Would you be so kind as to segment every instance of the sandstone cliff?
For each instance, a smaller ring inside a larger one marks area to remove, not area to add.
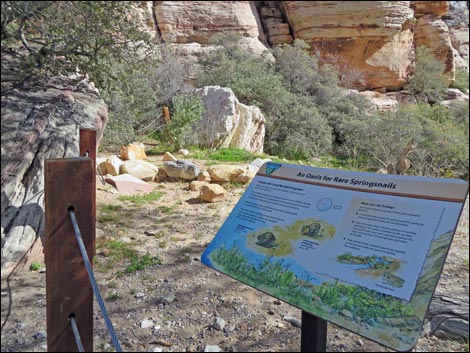
[[[218,33],[237,33],[243,36],[243,45],[254,53],[261,54],[267,47],[302,39],[310,45],[312,54],[320,54],[324,59],[332,61],[341,68],[344,75],[354,72],[360,77],[354,84],[361,90],[370,89],[384,91],[401,89],[408,81],[414,69],[414,47],[422,45],[429,46],[435,56],[445,64],[445,71],[450,83],[454,80],[455,65],[468,67],[468,30],[468,23],[462,27],[459,19],[459,30],[448,30],[448,20],[443,21],[442,17],[449,16],[449,11],[458,6],[457,16],[468,17],[468,9],[452,4],[465,2],[431,1],[227,1],[177,1],[156,1],[147,3],[152,10],[156,35],[168,43],[173,43],[183,55],[197,56],[199,52],[207,50],[209,38]]]

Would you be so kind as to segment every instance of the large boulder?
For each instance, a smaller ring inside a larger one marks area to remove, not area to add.
[[[22,257],[37,238],[43,237],[44,227],[44,159],[76,157],[79,155],[79,128],[97,128],[98,145],[107,120],[107,107],[92,84],[87,81],[63,77],[37,80],[31,79],[17,82],[6,90],[2,89],[1,100],[1,129],[2,133],[1,154],[1,235],[2,242],[1,257],[2,275],[14,266]]]
[[[121,174],[129,174],[140,179],[144,181],[153,181],[158,173],[158,167],[150,163],[140,160],[127,160],[120,165],[119,172]]]
[[[218,86],[207,86],[195,91],[202,98],[205,109],[203,116],[197,127],[198,134],[202,140],[207,146],[212,148],[235,147],[240,148],[255,153],[262,153],[265,133],[265,119],[259,108],[255,106],[248,106],[239,102],[231,89]]]
[[[192,162],[184,160],[180,160],[176,161],[167,161],[163,162],[163,169],[165,172],[167,177],[175,179],[188,180],[195,180],[200,173],[200,169],[199,166]]]

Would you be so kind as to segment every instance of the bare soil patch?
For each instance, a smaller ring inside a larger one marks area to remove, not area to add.
[[[228,194],[225,201],[212,204],[197,200],[198,192],[189,191],[187,182],[152,183],[161,195],[160,199],[137,206],[131,202],[119,200],[119,194],[97,189],[97,254],[95,262],[95,274],[122,347],[124,351],[203,351],[209,345],[216,345],[223,351],[300,351],[300,329],[288,321],[286,317],[300,318],[300,310],[234,280],[207,267],[200,262],[200,255],[212,239],[244,191],[246,186],[227,184]],[[2,273],[2,317],[1,350],[7,352],[46,351],[46,340],[43,334],[46,330],[45,274],[27,270],[13,272],[7,280]],[[468,301],[469,291],[469,268],[468,201],[435,293]],[[384,347],[329,323],[327,351],[392,351]],[[429,352],[448,351],[468,351],[468,343],[438,338],[424,333],[413,351]],[[146,253],[152,258],[158,257],[161,262],[146,265],[145,269],[128,274],[129,258],[119,259],[113,245],[121,242],[141,259]],[[112,351],[111,341],[96,302],[94,316],[94,345],[96,351]],[[226,321],[221,331],[213,326],[217,317]],[[155,164],[160,164],[158,157],[152,157]],[[141,328],[145,321],[150,327]],[[202,167],[206,162],[196,160]]]

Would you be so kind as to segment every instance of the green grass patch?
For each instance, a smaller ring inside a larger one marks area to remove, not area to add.
[[[139,259],[136,255],[136,257],[131,258],[131,264],[126,267],[125,271],[128,273],[135,273],[135,272],[143,270],[149,266],[158,265],[162,263],[161,259],[157,256],[149,256],[151,255],[147,253]]]
[[[94,261],[98,271],[102,272],[113,271],[116,277],[121,277],[125,274],[134,273],[143,270],[147,267],[152,266],[157,264],[161,264],[161,259],[157,256],[150,256],[148,253],[141,257],[139,256],[137,251],[131,248],[130,244],[121,242],[116,240],[111,240],[101,247],[107,250],[107,256],[99,261]],[[112,282],[109,283],[112,289]]]
[[[124,225],[128,223],[123,221],[122,212],[124,209],[121,205],[117,205],[109,204],[104,206],[103,206],[101,210],[101,214],[98,217],[98,221],[101,223],[115,223],[120,225]]]
[[[173,209],[173,207],[167,206],[161,206],[160,208],[159,206],[157,210],[162,213],[170,213]]]
[[[41,269],[42,267],[43,266],[39,263],[34,262],[32,263],[31,264],[29,268],[30,271],[37,271]]]
[[[254,155],[247,151],[242,149],[236,148],[222,148],[212,152],[209,156],[209,159],[222,161],[229,162],[247,162],[251,161],[255,159]]]
[[[140,195],[126,196],[120,196],[118,199],[121,201],[129,201],[139,206],[146,203],[152,202],[158,200],[163,196],[163,192],[154,191],[147,194]]]
[[[249,162],[255,159],[257,157],[249,152],[245,150],[237,148],[231,147],[229,148],[221,148],[213,151],[209,150],[199,150],[192,153],[191,156],[196,159],[211,160],[215,161],[234,162]]]
[[[120,297],[118,293],[117,292],[113,292],[109,294],[108,295],[106,299],[106,300],[110,302],[115,301],[119,299],[120,299]]]
[[[110,204],[103,206],[102,211],[107,213],[121,211],[123,207],[121,205],[117,205]]]

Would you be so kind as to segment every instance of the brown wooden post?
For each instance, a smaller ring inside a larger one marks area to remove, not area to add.
[[[81,128],[79,132],[79,156],[82,157],[87,156],[93,160],[93,169],[96,175],[96,170],[97,170],[96,166],[97,146],[96,133],[96,129],[89,129]],[[93,193],[95,196],[96,190],[96,177],[93,180]],[[96,197],[94,197],[93,202],[94,206],[92,207],[96,208],[95,201]]]
[[[80,151],[79,157],[80,156],[82,157],[87,155],[91,158],[96,162],[96,151],[97,147],[96,138],[96,130],[94,129],[80,129],[79,139]]]
[[[170,116],[170,112],[168,107],[163,107],[163,113],[164,119],[166,124],[169,124],[171,121]]]
[[[95,199],[95,172],[93,159],[86,157],[45,160],[45,248],[46,282],[47,322],[47,338],[48,352],[69,352],[78,351],[69,318],[74,315],[85,351],[93,351],[93,290],[77,242],[68,210],[70,206],[73,206],[80,230],[90,261],[92,261],[95,251],[95,216],[96,212]]]

